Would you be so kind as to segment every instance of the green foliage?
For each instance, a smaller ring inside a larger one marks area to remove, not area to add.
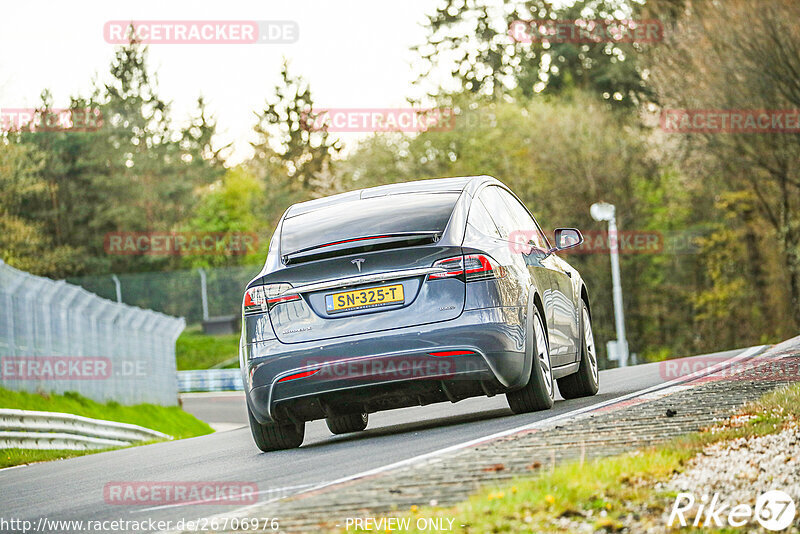
[[[638,123],[636,117],[622,116],[603,100],[587,93],[573,92],[567,97],[493,101],[470,95],[450,96],[445,105],[455,110],[454,129],[443,132],[426,132],[416,136],[375,136],[363,142],[341,165],[351,180],[349,187],[365,187],[381,183],[444,176],[487,174],[500,178],[520,196],[547,232],[559,226],[572,226],[595,232],[606,231],[605,226],[590,219],[589,206],[600,199],[616,204],[620,229],[666,236],[678,233],[695,223],[692,207],[704,204],[706,192],[687,189],[682,175],[659,164],[648,142],[649,130]],[[691,321],[690,297],[694,289],[695,254],[677,256],[664,250],[656,254],[627,254],[622,257],[622,277],[630,342],[635,351],[658,351],[665,347],[680,354],[705,348],[687,332],[686,323]],[[614,339],[614,324],[608,254],[605,250],[595,254],[566,255],[566,259],[579,268],[589,287],[596,335],[604,348],[605,340]]]
[[[748,192],[747,210],[740,201],[718,207],[728,228],[719,230],[716,239],[706,244],[715,252],[719,262],[743,264],[743,279],[725,273],[725,267],[710,265],[709,276],[717,292],[702,303],[707,309],[715,301],[718,308],[751,297],[763,302],[771,298],[767,283],[768,271],[778,268],[773,280],[789,298],[781,297],[777,304],[779,321],[765,321],[785,332],[795,332],[800,325],[800,162],[800,136],[785,131],[754,133],[720,133],[714,130],[681,137],[677,154],[686,173],[697,181],[707,180],[710,175],[722,196]],[[651,60],[652,84],[665,106],[674,109],[793,110],[800,107],[800,92],[797,88],[800,59],[796,52],[800,47],[800,32],[792,22],[800,15],[800,4],[791,0],[776,0],[767,4],[754,0],[731,0],[723,5],[715,2],[692,2],[674,23],[663,46],[653,50]],[[744,244],[737,255],[721,253],[724,242],[732,243]],[[767,318],[770,310],[748,307]],[[778,258],[779,265],[771,265],[770,258]],[[767,247],[762,241],[761,236],[769,238]]]
[[[240,166],[227,170],[221,179],[204,188],[199,203],[183,229],[188,232],[224,233],[252,239],[253,245],[243,247],[244,254],[203,254],[182,256],[183,262],[187,267],[216,267],[246,263],[262,263],[267,250],[267,236],[265,230],[270,227],[271,221],[262,216],[263,207],[267,200],[264,182],[255,177],[249,169]]]
[[[515,42],[509,35],[509,27],[514,21],[595,19],[620,20],[641,18],[643,8],[639,3],[620,0],[578,0],[574,2],[556,3],[545,0],[530,0],[510,3],[499,3],[486,0],[445,0],[427,19],[428,38],[426,43],[416,48],[428,66],[420,75],[420,79],[426,79],[434,69],[449,71],[462,90],[485,95],[499,96],[516,87],[527,99],[537,94],[558,95],[576,88],[600,96],[617,107],[629,108],[652,99],[652,91],[646,83],[637,59],[644,49],[641,43],[604,42],[574,43],[570,42],[536,43]]]
[[[239,339],[239,334],[211,336],[203,334],[199,327],[185,330],[178,338],[176,342],[176,361],[178,370],[207,369],[238,357]],[[238,360],[233,363],[226,365],[226,367],[238,367]]]
[[[27,449],[0,449],[0,469],[8,467],[39,462],[70,458],[90,454],[97,452],[92,450],[49,450]]]
[[[54,245],[54,240],[44,223],[29,216],[30,205],[47,204],[51,192],[43,175],[45,155],[34,146],[12,143],[0,139],[0,251],[3,261],[34,274],[44,274],[69,271],[80,255],[81,249],[63,245]]]
[[[302,77],[290,75],[288,61],[284,61],[281,73],[281,83],[274,88],[275,98],[268,101],[263,111],[257,114],[257,121],[254,130],[259,139],[253,146],[255,153],[255,160],[269,163],[281,169],[299,187],[306,188],[311,185],[313,178],[331,163],[331,159],[341,148],[341,143],[332,139],[325,128],[314,127],[316,116],[313,99],[308,83]]]
[[[39,227],[47,237],[43,242],[54,248],[59,261],[54,261],[46,255],[34,265],[26,265],[32,271],[53,276],[115,271],[119,272],[164,269],[175,263],[168,258],[148,256],[111,256],[104,251],[104,237],[108,232],[173,231],[188,217],[197,201],[198,188],[217,179],[223,171],[217,153],[211,153],[210,142],[216,125],[207,115],[203,99],[198,100],[199,112],[184,130],[176,131],[171,124],[169,105],[158,97],[156,79],[147,67],[147,48],[134,42],[117,49],[110,69],[110,80],[102,86],[96,85],[92,96],[73,98],[69,108],[97,110],[102,120],[99,128],[86,131],[39,131],[28,127],[6,137],[2,153],[12,153],[11,144],[23,147],[37,159],[30,167],[38,182],[38,195],[28,195],[21,221]],[[43,91],[40,108],[43,113],[53,108],[49,91]]]

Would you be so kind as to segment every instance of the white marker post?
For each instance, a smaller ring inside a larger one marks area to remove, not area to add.
[[[615,205],[606,203],[594,203],[589,210],[595,221],[608,221],[608,234],[612,273],[613,297],[617,339],[613,348],[620,367],[626,367],[628,363],[628,346],[626,337],[619,263],[619,242],[615,214]],[[609,345],[609,354],[612,349]]]

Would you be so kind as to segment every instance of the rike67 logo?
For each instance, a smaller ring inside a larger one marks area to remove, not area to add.
[[[755,506],[744,502],[736,504],[725,501],[715,492],[711,497],[704,495],[698,500],[693,493],[682,492],[677,495],[667,522],[669,527],[678,528],[684,527],[727,528],[753,527],[755,522],[765,529],[771,531],[782,531],[792,525],[796,516],[796,508],[793,499],[785,492],[778,490],[771,490],[757,496]]]

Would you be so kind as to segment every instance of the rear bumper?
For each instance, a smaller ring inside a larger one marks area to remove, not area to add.
[[[314,342],[283,344],[274,339],[243,345],[242,364],[248,403],[256,418],[262,422],[290,419],[310,420],[345,411],[369,411],[448,400],[452,401],[478,394],[492,394],[520,387],[527,381],[525,361],[524,308],[485,308],[463,312],[458,318],[444,322]],[[293,374],[314,372],[308,376],[292,379]],[[457,353],[434,356],[432,352]]]

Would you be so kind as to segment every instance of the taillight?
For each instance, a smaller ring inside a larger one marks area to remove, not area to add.
[[[474,281],[498,278],[503,277],[505,273],[503,267],[499,265],[491,258],[487,255],[481,254],[474,254],[440,260],[434,263],[433,267],[444,268],[446,272],[430,274],[428,279],[437,279],[457,277],[465,277],[467,282]]]
[[[243,307],[245,315],[267,311],[276,305],[282,303],[301,299],[298,294],[284,294],[292,289],[290,284],[283,283],[281,284],[272,284],[261,286],[256,286],[248,289],[245,294]]]
[[[320,369],[311,370],[288,375],[278,380],[278,382],[285,382],[308,377],[313,375],[320,371]]]
[[[434,263],[432,267],[445,269],[446,272],[430,274],[428,278],[429,280],[436,279],[440,279],[458,277],[463,274],[463,259],[462,255],[457,257],[439,260]]]
[[[504,268],[498,264],[488,256],[479,254],[477,255],[468,255],[464,257],[466,278],[468,282],[496,278],[502,278],[505,273]]]

